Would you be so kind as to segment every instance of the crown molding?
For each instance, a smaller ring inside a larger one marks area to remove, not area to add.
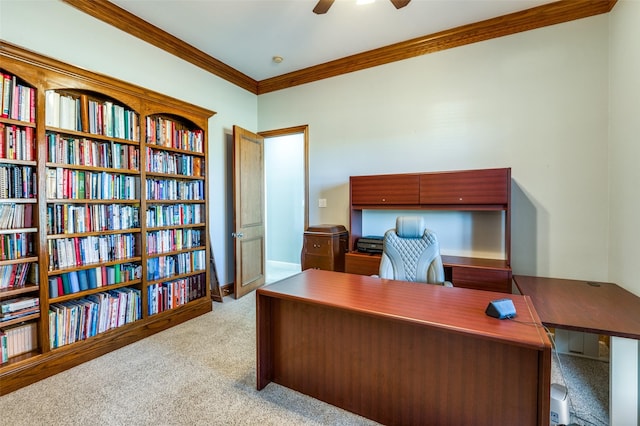
[[[62,0],[66,3],[78,9],[83,12],[172,54],[236,85],[257,95],[257,81],[181,40],[106,0]]]
[[[70,5],[88,14],[187,61],[252,93],[259,95],[357,71],[393,62],[465,45],[579,19],[610,12],[618,0],[563,0],[543,5],[537,7],[401,42],[263,80],[257,81],[244,74],[106,0],[62,0]]]
[[[258,95],[267,93],[340,75],[435,52],[517,33],[609,12],[618,0],[563,0],[518,12],[463,26],[379,48],[264,80],[258,82]]]

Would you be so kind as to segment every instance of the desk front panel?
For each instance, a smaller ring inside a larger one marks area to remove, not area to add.
[[[258,349],[258,389],[272,381],[384,424],[509,424],[528,425],[549,424],[550,344],[546,336],[539,336],[535,326],[497,320],[484,315],[485,301],[502,294],[460,289],[444,289],[430,295],[437,300],[421,301],[421,294],[404,302],[405,309],[396,310],[393,294],[404,287],[394,288],[390,281],[364,277],[367,286],[374,284],[377,302],[368,299],[371,294],[361,289],[357,279],[352,289],[343,289],[343,306],[336,306],[331,295],[339,287],[349,286],[349,275],[311,270],[313,275],[296,275],[299,286],[280,285],[281,294],[274,283],[257,291]],[[526,300],[514,296],[522,321],[539,321],[526,305]],[[308,281],[309,276],[319,285],[328,289],[325,297],[311,298],[320,289]],[[460,301],[461,311],[455,315],[455,307],[446,301],[453,294]],[[425,285],[406,283],[413,289],[423,289]],[[475,313],[470,313],[467,304],[478,305]],[[441,311],[444,319],[435,322],[428,319],[442,317],[433,309]],[[472,328],[462,325],[468,322],[477,324]],[[358,300],[358,294],[365,294],[365,300]],[[455,320],[456,316],[471,318]]]

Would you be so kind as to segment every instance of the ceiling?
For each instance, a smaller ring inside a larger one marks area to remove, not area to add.
[[[413,0],[404,8],[396,9],[389,0],[376,0],[371,4],[357,5],[355,0],[337,0],[326,14],[318,15],[312,12],[317,0],[62,0],[78,9],[256,94],[262,94],[429,53],[608,12],[612,9],[617,0]],[[272,59],[277,56],[283,59],[278,63]]]
[[[114,4],[176,37],[257,81],[321,64],[330,61],[403,41],[545,4],[550,0],[413,0],[404,8],[396,10],[389,0],[377,0],[372,4],[356,5],[356,0],[337,0],[326,14],[318,15],[312,12],[317,0],[109,0]],[[273,61],[275,55],[284,59],[279,64]]]

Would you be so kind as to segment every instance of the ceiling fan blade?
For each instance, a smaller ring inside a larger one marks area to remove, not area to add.
[[[325,14],[329,9],[334,2],[334,0],[319,0],[315,7],[314,6],[313,12],[317,14]]]
[[[411,0],[390,0],[393,5],[394,5],[396,9],[399,9],[406,6],[410,1]]]

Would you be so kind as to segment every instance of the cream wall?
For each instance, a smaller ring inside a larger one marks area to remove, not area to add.
[[[599,280],[608,279],[607,243],[608,239],[608,47],[609,19],[607,15],[593,17],[448,50],[259,96],[259,131],[302,124],[310,125],[310,223],[348,223],[348,179],[350,175],[505,167],[511,167],[513,184],[512,264],[514,273]],[[317,198],[327,198],[328,208],[317,208]]]
[[[619,1],[611,13],[610,52],[610,139],[609,154],[610,224],[609,279],[620,284],[640,296],[640,280],[637,267],[640,256],[640,199],[639,195],[640,171],[640,50],[638,42],[640,38],[640,1]]]
[[[257,99],[255,95],[98,20],[91,17],[60,1],[40,1],[0,0],[0,39],[56,59],[93,71],[111,76],[191,103],[217,112],[209,121],[209,177],[210,230],[220,281],[228,282],[226,243],[230,221],[227,194],[229,190],[227,179],[227,135],[231,133],[234,124],[253,130],[257,128]]]

